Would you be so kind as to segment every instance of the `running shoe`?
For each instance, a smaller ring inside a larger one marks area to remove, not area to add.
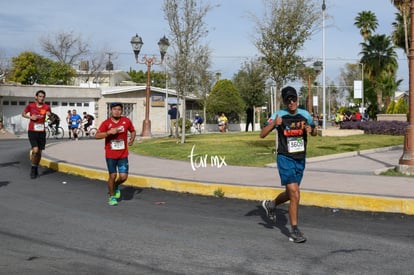
[[[115,206],[119,203],[118,202],[115,196],[110,196],[108,202],[109,205],[111,206]]]
[[[117,187],[114,192],[115,193],[114,197],[117,199],[120,199],[121,195],[121,193],[119,189]]]
[[[276,218],[274,209],[275,210],[271,205],[271,201],[269,200],[265,200],[262,202],[262,206],[265,211],[268,218],[273,222],[275,222]]]
[[[291,241],[297,243],[301,243],[306,242],[307,239],[305,237],[297,227],[296,229],[292,230],[292,232],[290,234],[289,241]]]
[[[33,166],[31,168],[30,178],[33,179],[34,179],[38,176],[38,172],[37,167]]]

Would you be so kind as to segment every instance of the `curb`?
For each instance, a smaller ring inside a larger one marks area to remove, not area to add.
[[[328,155],[316,157],[308,158],[306,160],[307,163],[311,163],[315,162],[331,160],[350,157],[353,157],[361,155],[374,153],[391,151],[392,150],[396,150],[403,149],[403,145],[399,145],[395,146],[391,146],[387,147],[370,149],[357,151],[348,152],[335,154]],[[375,175],[378,172],[379,175],[381,173],[393,167],[388,167],[383,169],[379,169],[377,170],[379,171],[375,171]],[[265,165],[265,167],[274,168],[276,167],[276,163],[270,163]]]
[[[271,187],[261,187],[234,185],[215,183],[208,183],[180,180],[142,176],[130,174],[127,181],[124,185],[142,188],[151,188],[177,192],[208,196],[216,196],[215,193],[221,193],[223,197],[239,199],[260,201],[267,198],[273,198],[283,191],[283,188]],[[362,211],[401,213],[410,215],[414,215],[414,199],[402,198],[393,198],[353,194],[308,191],[301,189],[301,205],[313,206]],[[57,171],[105,181],[107,180],[107,171],[103,170],[83,167],[64,162],[58,162],[50,160],[46,158],[41,158],[41,165]]]

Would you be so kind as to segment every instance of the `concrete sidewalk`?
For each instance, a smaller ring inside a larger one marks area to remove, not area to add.
[[[301,187],[301,204],[343,209],[414,214],[414,177],[389,177],[375,175],[380,171],[394,167],[402,154],[402,147],[391,147],[387,148],[308,159],[304,178]],[[212,196],[220,192],[226,197],[253,200],[260,200],[272,198],[282,191],[278,174],[274,164],[264,168],[244,167],[226,165],[220,158],[225,156],[214,156],[218,161],[212,166],[210,162],[211,156],[208,156],[206,165],[199,160],[178,161],[142,156],[133,153],[129,155],[130,175],[126,184],[137,187],[148,188],[157,188],[166,190]],[[50,142],[43,154],[42,165],[59,171],[77,174],[91,178],[106,180],[107,176],[103,140],[92,140],[66,141],[52,143]],[[209,152],[197,152],[197,154],[204,155]]]

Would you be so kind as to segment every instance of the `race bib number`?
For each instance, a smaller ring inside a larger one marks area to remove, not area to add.
[[[123,150],[125,149],[125,145],[124,140],[111,140],[111,149],[114,150]]]
[[[71,124],[73,125],[77,125],[77,121],[72,121]]]
[[[291,153],[303,152],[305,150],[305,146],[304,139],[301,137],[288,137],[287,140],[288,152]]]
[[[42,123],[34,123],[34,131],[44,131],[45,129],[45,125]]]

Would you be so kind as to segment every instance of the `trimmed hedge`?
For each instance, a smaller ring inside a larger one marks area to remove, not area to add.
[[[406,129],[409,124],[408,122],[396,121],[345,121],[340,124],[340,129],[356,129],[363,130],[365,134],[373,134],[394,135],[404,135]]]

